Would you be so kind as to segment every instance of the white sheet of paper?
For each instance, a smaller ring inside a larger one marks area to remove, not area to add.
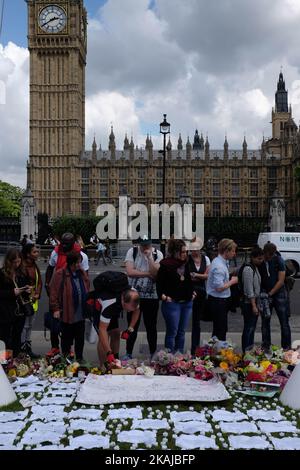
[[[132,427],[132,429],[152,429],[154,430],[163,429],[167,430],[170,429],[167,419],[143,419],[139,420],[133,420]]]
[[[85,404],[101,404],[134,402],[157,401],[166,401],[177,402],[180,396],[180,401],[203,401],[214,402],[231,398],[221,381],[213,380],[204,382],[188,377],[158,376],[148,377],[136,375],[130,376],[125,376],[106,375],[100,376],[89,374],[86,380],[79,390],[76,401]]]
[[[119,409],[109,410],[108,415],[108,419],[112,420],[113,419],[117,419],[121,420],[126,419],[142,419],[142,412],[140,409],[136,408],[126,409],[121,408]]]
[[[122,442],[136,444],[142,444],[150,445],[154,446],[157,445],[156,432],[154,431],[147,431],[131,430],[129,431],[124,431],[120,432],[117,436],[117,440],[118,442]]]
[[[203,432],[208,433],[213,431],[211,424],[206,422],[198,421],[192,421],[188,422],[175,422],[174,427],[175,432],[179,432],[187,434],[195,434],[201,432]]]
[[[0,412],[0,423],[5,423],[9,421],[13,421],[22,420],[26,418],[29,412],[29,410],[24,410],[26,411],[12,412]]]
[[[291,423],[288,421],[282,421],[275,423],[273,422],[257,421],[257,424],[261,431],[267,433],[277,433],[282,432],[293,433],[300,432],[300,429],[299,429]]]
[[[70,444],[69,445],[66,449],[77,449],[81,448],[88,449],[94,449],[92,448],[100,449],[98,448],[108,449],[109,447],[109,438],[105,436],[94,435],[90,434],[85,434],[87,435],[84,435],[69,439]]]
[[[269,443],[266,439],[265,437],[253,436],[245,436],[241,435],[237,436],[233,436],[229,435],[228,438],[231,447],[235,449],[266,449],[269,447]]]
[[[81,409],[81,408],[77,410],[73,410],[68,414],[69,418],[82,418],[88,420],[96,420],[100,419],[102,415],[102,411],[95,409]]]
[[[26,423],[27,422],[21,421],[10,421],[6,423],[0,423],[0,434],[14,433],[17,434],[25,427]]]
[[[173,422],[192,421],[206,421],[205,412],[187,411],[182,412],[172,411],[170,414],[170,418]]]
[[[277,422],[285,419],[281,414],[279,411],[271,410],[262,410],[252,409],[247,411],[248,416],[252,418],[254,420],[259,420],[272,421]]]
[[[277,438],[273,437],[275,438],[271,438],[271,440],[276,450],[300,450],[300,438],[289,437],[283,438]]]
[[[181,448],[182,450],[199,449],[218,449],[218,446],[216,444],[215,439],[214,437],[200,436],[182,434],[182,435],[176,438],[176,446]]]
[[[82,419],[72,419],[74,420],[70,420],[70,429],[75,430],[81,430],[87,432],[98,433],[100,434],[106,430],[106,422],[104,421],[90,421]]]
[[[258,433],[260,432],[255,424],[250,422],[220,422],[219,424],[222,432],[229,434],[231,433],[235,434],[250,433]]]
[[[248,420],[247,415],[244,414],[239,411],[233,412],[228,411],[224,410],[216,410],[211,413],[213,421],[219,421],[234,422],[239,421]]]

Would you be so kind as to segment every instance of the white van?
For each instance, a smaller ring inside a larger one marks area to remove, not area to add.
[[[258,239],[258,244],[262,249],[266,243],[270,242],[275,244],[282,257],[286,261],[291,261],[295,267],[296,273],[299,273],[300,267],[300,233],[284,232],[266,232],[264,233],[260,233]]]

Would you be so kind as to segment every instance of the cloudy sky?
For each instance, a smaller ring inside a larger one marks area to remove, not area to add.
[[[144,146],[147,133],[151,134],[156,148],[160,148],[159,123],[166,112],[171,126],[171,140],[175,146],[180,132],[185,143],[188,135],[192,138],[196,128],[208,135],[212,149],[222,148],[226,132],[230,148],[240,149],[245,133],[249,148],[258,148],[264,135],[271,136],[270,118],[278,76],[282,65],[296,124],[300,118],[300,0],[84,0],[89,14],[88,37],[87,92],[86,113],[86,148],[90,149],[94,134],[103,149],[107,148],[110,125],[113,124],[118,147],[122,147],[125,133],[133,136],[136,145]],[[24,186],[26,178],[25,166],[28,155],[28,79],[29,67],[27,45],[27,16],[25,0],[6,0],[2,35],[0,39],[0,179]]]

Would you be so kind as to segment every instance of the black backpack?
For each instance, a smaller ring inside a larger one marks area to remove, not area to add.
[[[233,285],[230,289],[231,291],[231,295],[229,303],[229,311],[234,312],[236,312],[236,309],[240,307],[244,296],[243,283],[242,275],[243,277],[243,271],[246,266],[250,266],[252,268],[253,272],[253,278],[255,274],[255,269],[252,265],[248,263],[244,263],[240,268],[238,272],[238,284]]]
[[[253,272],[253,277],[254,279],[255,271],[255,267],[250,263],[243,263],[238,272],[238,284],[237,284],[241,297],[244,295],[243,282],[243,272],[244,268],[248,266],[251,267],[251,268]]]
[[[126,274],[122,272],[111,271],[107,271],[100,274],[95,278],[93,282],[94,288],[97,294],[98,294],[104,291],[114,294],[118,295],[125,290],[130,288]]]

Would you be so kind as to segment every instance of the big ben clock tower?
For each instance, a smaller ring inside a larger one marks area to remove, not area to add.
[[[85,147],[85,77],[86,55],[86,34],[87,16],[82,0],[26,0],[28,5],[28,43],[30,54],[30,154],[28,166],[27,183],[35,198],[39,212],[45,212],[53,217],[71,213],[76,214],[80,212],[76,202],[78,187],[76,168],[79,159]]]

